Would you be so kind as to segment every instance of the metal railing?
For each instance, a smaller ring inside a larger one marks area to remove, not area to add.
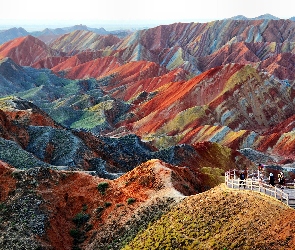
[[[244,189],[256,191],[261,192],[274,197],[280,200],[289,206],[289,194],[285,192],[280,188],[263,183],[260,179],[256,179],[248,178],[244,180],[240,180],[236,175],[237,170],[233,170],[225,173],[225,183],[228,187],[236,189]]]

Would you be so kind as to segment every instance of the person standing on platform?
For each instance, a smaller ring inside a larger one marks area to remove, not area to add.
[[[269,184],[273,186],[275,185],[275,181],[273,173],[270,173],[269,176]]]
[[[246,177],[244,172],[241,172],[240,175],[240,188],[243,184],[244,188],[244,190],[246,186],[245,179]]]

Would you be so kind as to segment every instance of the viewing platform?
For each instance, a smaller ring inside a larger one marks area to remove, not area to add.
[[[225,183],[227,187],[235,189],[241,189],[250,190],[260,192],[273,197],[279,200],[289,206],[295,209],[295,191],[294,184],[282,185],[284,186],[277,185],[273,186],[268,184],[263,180],[259,178],[259,171],[257,176],[252,173],[248,175],[249,177],[242,181],[237,174],[240,170],[230,170],[225,173]]]

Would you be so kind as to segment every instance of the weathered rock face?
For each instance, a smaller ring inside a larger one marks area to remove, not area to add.
[[[63,65],[56,65],[58,66],[52,68],[53,71],[57,72],[57,74],[62,74],[66,77],[70,79],[78,79],[93,78],[97,78],[107,74],[117,68],[121,65],[117,59],[116,57],[102,57],[104,58],[99,58],[94,60],[88,61],[84,63],[76,62],[77,66],[75,66],[71,67],[68,63],[72,63],[72,58],[64,62]]]
[[[17,38],[4,44],[0,45],[0,59],[7,57],[11,58],[15,62],[20,65],[25,66],[29,66],[40,60],[49,56],[55,56],[61,54],[48,47],[45,43],[34,37],[29,35],[29,36]]]
[[[84,61],[77,61],[76,54],[90,53],[95,55],[91,60],[103,57],[114,56],[122,63],[133,61],[149,61],[157,63],[170,70],[181,68],[195,75],[210,69],[227,63],[254,64],[282,79],[294,79],[290,57],[294,52],[294,37],[292,36],[295,26],[293,20],[227,20],[206,23],[178,23],[170,25],[164,25],[154,28],[135,32],[122,40],[115,36],[111,35],[102,36],[87,30],[83,28],[64,35],[55,40],[48,46],[39,40],[30,36],[11,41],[0,47],[0,54],[2,58],[8,56],[21,65],[32,65],[36,67],[44,67],[51,68],[56,67],[54,71],[65,69],[65,66],[72,67],[70,62],[64,63],[65,59],[63,57],[67,54],[66,60],[73,55],[76,67]],[[85,71],[76,76],[80,78],[90,77],[92,73]],[[26,51],[35,51],[30,56],[26,55]]]
[[[0,159],[20,169],[33,168],[37,166],[54,166],[61,169],[76,168],[83,170],[88,170],[99,176],[112,179],[116,178],[120,175],[135,168],[138,165],[148,160],[157,158],[176,166],[195,166],[189,167],[190,171],[199,172],[200,164],[203,161],[207,162],[207,167],[215,167],[225,171],[230,165],[234,167],[238,162],[238,158],[242,155],[236,155],[232,158],[228,155],[234,155],[234,152],[223,154],[223,149],[220,148],[220,158],[226,157],[227,165],[217,163],[212,159],[205,157],[199,159],[200,152],[188,145],[184,147],[172,147],[159,151],[148,144],[143,142],[135,135],[127,135],[117,138],[112,138],[104,136],[95,136],[90,133],[75,131],[64,128],[56,123],[47,115],[33,104],[21,99],[10,98],[0,100],[2,109],[0,113],[1,121],[0,126],[1,130],[0,147]],[[208,146],[207,150],[214,150],[214,144]]]
[[[113,35],[109,35],[103,36],[97,34],[93,32],[82,30],[77,30],[70,33],[64,35],[54,41],[49,45],[52,49],[60,51],[65,52],[70,55],[85,50],[100,50],[118,43],[120,40],[119,38]],[[71,43],[67,42],[71,40]]]
[[[75,82],[54,79],[45,72],[39,73],[18,66],[9,59],[2,61],[0,69],[3,77],[3,93],[9,94],[25,90],[31,90],[21,95],[33,101],[48,111],[51,116],[59,122],[68,127],[89,129],[93,132],[114,135],[122,135],[134,133],[152,142],[155,147],[162,148],[180,143],[192,143],[208,140],[220,143],[236,149],[251,145],[255,149],[267,149],[278,153],[282,141],[288,146],[285,155],[292,156],[292,140],[289,133],[275,133],[268,137],[264,135],[271,127],[281,124],[293,114],[294,89],[292,79],[294,78],[292,69],[294,48],[294,38],[291,34],[295,24],[288,20],[224,20],[202,24],[180,24],[166,25],[137,32],[122,40],[109,36],[99,36],[88,31],[75,31],[64,36],[52,43],[52,48],[60,50],[57,55],[63,55],[61,50],[68,53],[67,57],[51,57],[55,52],[31,37],[21,38],[2,45],[1,50],[6,53],[17,50],[20,54],[22,46],[44,48],[37,61],[22,55],[14,60],[34,61],[34,67],[49,67],[57,74],[73,79],[92,77],[98,79]],[[72,48],[65,48],[65,41],[72,41]],[[288,80],[280,81],[272,75]],[[48,84],[48,79],[53,83],[54,88]],[[199,75],[191,78],[190,73]],[[19,77],[25,80],[18,81]]]

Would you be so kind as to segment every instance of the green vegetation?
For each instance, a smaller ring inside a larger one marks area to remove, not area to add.
[[[104,205],[106,208],[111,206],[113,204],[110,202],[105,202]]]
[[[222,183],[224,183],[224,170],[219,168],[205,167],[204,167],[200,169],[200,172],[206,176],[206,184],[211,188],[216,186]]]
[[[72,229],[71,229],[69,233],[70,233],[70,235],[74,238],[79,238],[80,237],[82,233],[80,229],[76,228]]]
[[[129,198],[128,197],[127,202],[128,205],[132,204],[137,200],[134,198]]]
[[[90,129],[94,128],[99,125],[102,125],[107,122],[106,121],[105,117],[101,115],[98,115],[97,112],[93,112],[85,111],[84,112],[81,118],[77,121],[73,123],[72,123],[71,127],[74,128],[81,128]]]
[[[39,92],[42,96],[42,92],[41,94],[43,86],[38,86],[40,87],[33,88],[28,90],[21,93],[18,93],[18,97],[19,96],[24,99],[29,99],[27,100],[34,98],[34,96],[40,95],[39,94]]]
[[[74,244],[72,249],[80,249],[78,245],[84,242],[86,238],[87,238],[86,233],[92,229],[93,227],[91,224],[87,223],[89,220],[90,219],[90,215],[85,213],[85,212],[87,209],[88,208],[86,204],[83,204],[82,208],[82,212],[80,212],[74,216],[74,217],[72,220],[76,227],[71,229],[69,232],[70,236],[74,239]]]
[[[87,204],[83,204],[82,209],[84,213],[88,208]]]
[[[102,206],[98,207],[97,207],[95,211],[96,213],[96,217],[99,218],[100,218],[104,210],[104,207],[100,207]]]
[[[6,206],[4,203],[0,203],[0,212],[4,211],[5,210]]]
[[[89,220],[90,216],[87,214],[83,212],[79,213],[73,218],[73,221],[76,225],[77,226],[79,227],[83,225]]]
[[[110,185],[106,182],[103,182],[99,183],[97,187],[100,193],[104,195],[109,186]]]

